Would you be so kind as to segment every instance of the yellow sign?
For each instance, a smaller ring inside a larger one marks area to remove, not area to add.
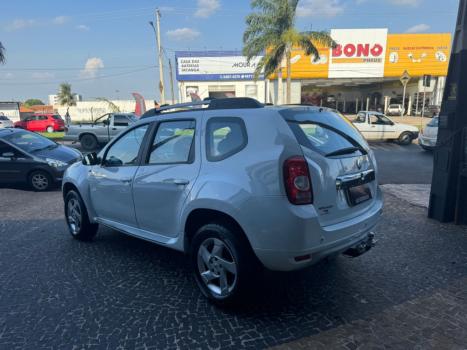
[[[406,70],[412,77],[420,77],[426,74],[436,76],[446,76],[447,74],[450,55],[451,39],[451,34],[388,34],[384,75],[386,77],[400,77]]]
[[[319,59],[316,61],[314,57],[306,56],[304,51],[302,49],[294,48],[291,55],[292,79],[306,79],[311,77],[316,78],[328,78],[329,62],[329,56],[330,52],[329,48],[317,45],[317,48],[320,55]],[[284,80],[287,76],[286,68],[283,68],[283,76]],[[277,78],[276,74],[270,78],[272,79]]]

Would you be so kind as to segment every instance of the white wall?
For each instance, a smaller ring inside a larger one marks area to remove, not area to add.
[[[101,115],[112,112],[107,102],[99,101],[79,101],[76,106],[69,107],[63,106],[58,105],[54,105],[54,109],[63,117],[66,113],[68,108],[69,108],[69,113],[73,121],[89,121],[97,119]],[[119,107],[121,112],[126,113],[134,113],[136,104],[134,100],[112,100],[112,102]],[[154,101],[146,101],[146,108],[149,109],[154,108]]]
[[[2,115],[6,116],[14,122],[19,121],[20,119],[19,104],[16,102],[13,102],[9,103],[0,103],[0,115]]]
[[[256,99],[261,102],[265,102],[265,81],[256,81],[258,82],[250,81],[199,81],[195,82],[188,81],[184,82],[178,82],[179,95],[181,102],[191,102],[191,97],[186,95],[187,87],[198,87],[198,94],[201,99],[208,98],[210,90],[213,91],[221,91],[229,87],[233,87],[235,92],[235,97],[252,97]],[[256,86],[256,95],[247,96],[247,86],[252,86]]]

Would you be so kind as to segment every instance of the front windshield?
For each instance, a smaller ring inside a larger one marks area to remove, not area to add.
[[[5,140],[11,143],[19,148],[24,151],[30,153],[45,149],[57,147],[56,143],[40,135],[33,133],[25,131],[20,131],[11,134],[4,137]]]

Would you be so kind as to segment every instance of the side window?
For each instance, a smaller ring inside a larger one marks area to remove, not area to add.
[[[138,161],[138,157],[142,142],[147,131],[149,125],[144,125],[133,129],[124,135],[113,144],[109,149],[106,154],[104,162],[105,166],[123,166],[136,165]]]
[[[121,126],[126,127],[129,125],[129,121],[127,117],[122,115],[114,115],[114,126]]]
[[[149,151],[148,164],[160,164],[183,163],[189,163],[193,158],[193,143],[195,131],[195,121],[169,121],[160,123],[154,138],[151,143],[151,147]]]
[[[379,117],[375,115],[370,115],[370,123],[373,125],[377,125],[381,124]]]
[[[365,113],[360,113],[356,116],[358,117],[354,120],[354,123],[365,123],[366,116]]]
[[[248,143],[245,125],[242,119],[234,117],[230,117],[226,118],[222,117],[216,117],[208,120],[207,124],[206,139],[206,153],[208,161],[219,161],[229,157],[241,151]]]
[[[49,117],[45,116],[42,115],[37,118],[42,121],[44,120],[48,120],[48,118]]]

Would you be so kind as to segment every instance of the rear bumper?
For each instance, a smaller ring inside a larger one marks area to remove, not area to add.
[[[360,215],[349,220],[334,225],[324,226],[319,226],[317,217],[310,217],[305,220],[301,219],[301,225],[295,226],[296,232],[283,232],[281,235],[283,241],[282,244],[276,244],[277,249],[264,249],[252,247],[258,258],[267,269],[278,271],[289,271],[301,269],[314,264],[329,256],[339,254],[344,252],[351,248],[356,248],[363,243],[368,241],[382,213],[383,201],[381,192],[378,189],[378,195],[373,205]],[[295,247],[295,249],[286,249],[286,247]],[[298,246],[296,242],[302,242]]]
[[[435,138],[431,138],[425,137],[421,134],[420,133],[419,140],[419,145],[424,148],[427,149],[434,149],[436,146],[437,139]]]

